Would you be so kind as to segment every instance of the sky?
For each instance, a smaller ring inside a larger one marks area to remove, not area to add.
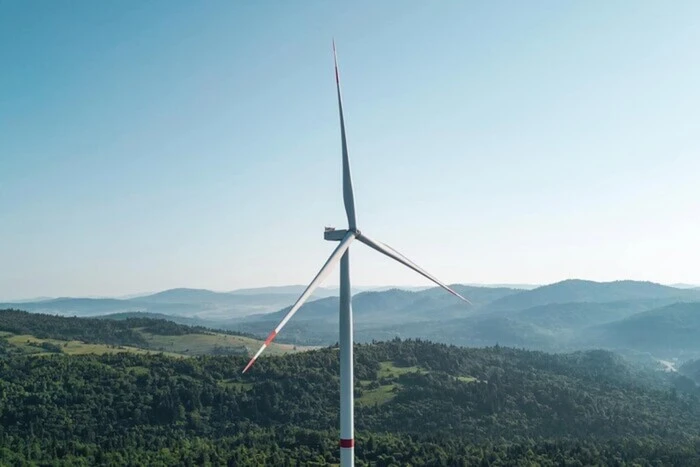
[[[388,0],[348,2],[330,1],[94,1],[0,0],[0,300],[45,296],[111,296],[179,287],[219,289],[309,283],[335,245],[322,241],[323,226],[345,227],[341,187],[341,152],[331,42],[337,42],[359,229],[389,244],[447,283],[549,283],[570,278],[700,283],[700,27],[700,1],[497,1],[493,2]],[[351,249],[353,285],[428,285],[424,279],[359,244]]]

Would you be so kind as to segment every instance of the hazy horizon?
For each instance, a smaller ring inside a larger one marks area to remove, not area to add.
[[[119,299],[128,299],[146,296],[169,290],[181,289],[204,290],[221,293],[232,293],[260,289],[294,287],[305,287],[305,284],[299,283],[297,284],[290,284],[264,285],[231,289],[216,289],[204,287],[197,287],[179,286],[156,290],[136,292],[130,292],[111,295],[61,294],[55,295],[37,295],[21,297],[0,297],[0,302],[11,303],[17,303],[60,298]],[[569,278],[549,283],[538,284],[518,283],[471,283],[455,282],[458,284],[476,287],[501,287],[520,288],[527,290],[569,280],[579,280],[597,282],[610,282],[630,280],[631,279],[619,279],[612,281],[595,281],[588,279]],[[380,289],[394,288],[403,289],[424,289],[438,287],[433,284],[390,284],[368,285],[357,284],[353,285],[353,289],[359,292]],[[700,288],[699,284],[675,283],[658,283],[662,285],[683,289],[688,288]],[[338,289],[338,285],[330,284],[322,284],[319,289],[333,290]]]
[[[324,225],[345,225],[340,183],[340,143],[331,54],[331,37],[337,41],[359,228],[389,244],[447,283],[551,283],[573,277],[601,281],[628,279],[665,283],[700,283],[697,214],[700,132],[700,49],[700,2],[561,2],[489,4],[403,1],[344,3],[329,2],[250,4],[215,1],[199,4],[177,0],[148,2],[0,3],[0,58],[6,66],[0,77],[0,225],[0,298],[17,300],[38,296],[116,296],[181,287],[229,290],[275,284],[307,284],[333,248],[322,239]],[[358,245],[352,248],[352,278],[354,285],[430,284],[396,263]],[[333,273],[323,285],[332,287],[338,276]]]

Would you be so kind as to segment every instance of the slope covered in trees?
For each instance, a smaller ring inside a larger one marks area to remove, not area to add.
[[[4,341],[15,345],[18,350],[26,350],[28,345],[33,354],[38,348],[50,352],[58,352],[76,350],[82,353],[98,350],[96,346],[85,346],[81,344],[99,344],[103,352],[109,350],[106,346],[168,352],[185,355],[214,354],[229,354],[248,355],[250,348],[258,348],[262,342],[253,336],[242,333],[213,330],[199,326],[188,326],[161,319],[154,319],[146,317],[129,317],[125,319],[105,319],[66,317],[29,313],[17,310],[0,310],[0,333],[6,333],[14,336]],[[281,353],[295,350],[293,346],[274,343],[270,349],[273,353]]]
[[[697,392],[674,391],[656,374],[636,369],[614,354],[601,351],[556,355],[504,348],[466,349],[418,341],[394,341],[358,346],[356,356],[358,465],[569,465],[692,465],[700,445],[700,405]],[[240,372],[246,357],[202,357],[183,359],[134,354],[36,357],[11,353],[0,360],[0,463],[73,461],[74,465],[123,464],[174,465],[178,464],[289,465],[324,465],[337,462],[338,388],[338,361],[335,347],[260,360],[247,375]]]
[[[700,385],[700,359],[696,360],[692,360],[684,363],[679,369],[680,373],[694,381],[696,384]]]
[[[31,314],[23,311],[10,309],[8,310],[0,310],[0,331],[8,332],[21,335],[31,335],[41,339],[48,338],[67,340],[79,340],[89,343],[98,343],[116,345],[148,346],[143,337],[125,322],[62,317],[47,315]],[[178,326],[173,323],[162,321],[171,325]]]
[[[591,329],[590,335],[598,342],[609,342],[614,340],[620,346],[651,351],[663,351],[669,349],[683,350],[687,352],[700,352],[700,302],[690,302],[688,303],[678,303],[661,308],[637,314],[622,320],[610,323]]]

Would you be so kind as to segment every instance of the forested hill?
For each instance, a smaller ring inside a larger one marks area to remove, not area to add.
[[[167,352],[176,355],[229,354],[248,355],[251,349],[257,349],[262,342],[254,336],[236,332],[213,330],[198,326],[187,326],[169,321],[131,314],[125,319],[108,319],[65,317],[11,310],[0,310],[0,340],[6,342],[12,350],[22,353],[114,353],[120,351],[142,352],[147,351]],[[270,349],[273,354],[296,350],[292,346],[274,343]]]
[[[467,349],[419,341],[394,341],[356,346],[356,416],[358,465],[642,465],[694,465],[700,445],[700,406],[696,387],[681,392],[659,379],[659,374],[640,371],[614,354],[601,351],[557,355],[503,348]],[[338,462],[337,438],[339,389],[337,348],[326,349],[261,359],[247,375],[240,374],[247,357],[242,356],[181,358],[129,353],[79,356],[57,355],[35,356],[12,352],[0,359],[0,464],[14,465],[29,461],[39,464],[94,465],[326,465]]]

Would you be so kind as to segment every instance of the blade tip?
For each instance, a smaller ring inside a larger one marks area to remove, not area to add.
[[[251,359],[245,367],[242,372],[244,374],[248,371],[255,361],[255,359]]]
[[[458,298],[459,298],[466,303],[473,306],[473,303],[468,299],[460,294],[456,294]]]

